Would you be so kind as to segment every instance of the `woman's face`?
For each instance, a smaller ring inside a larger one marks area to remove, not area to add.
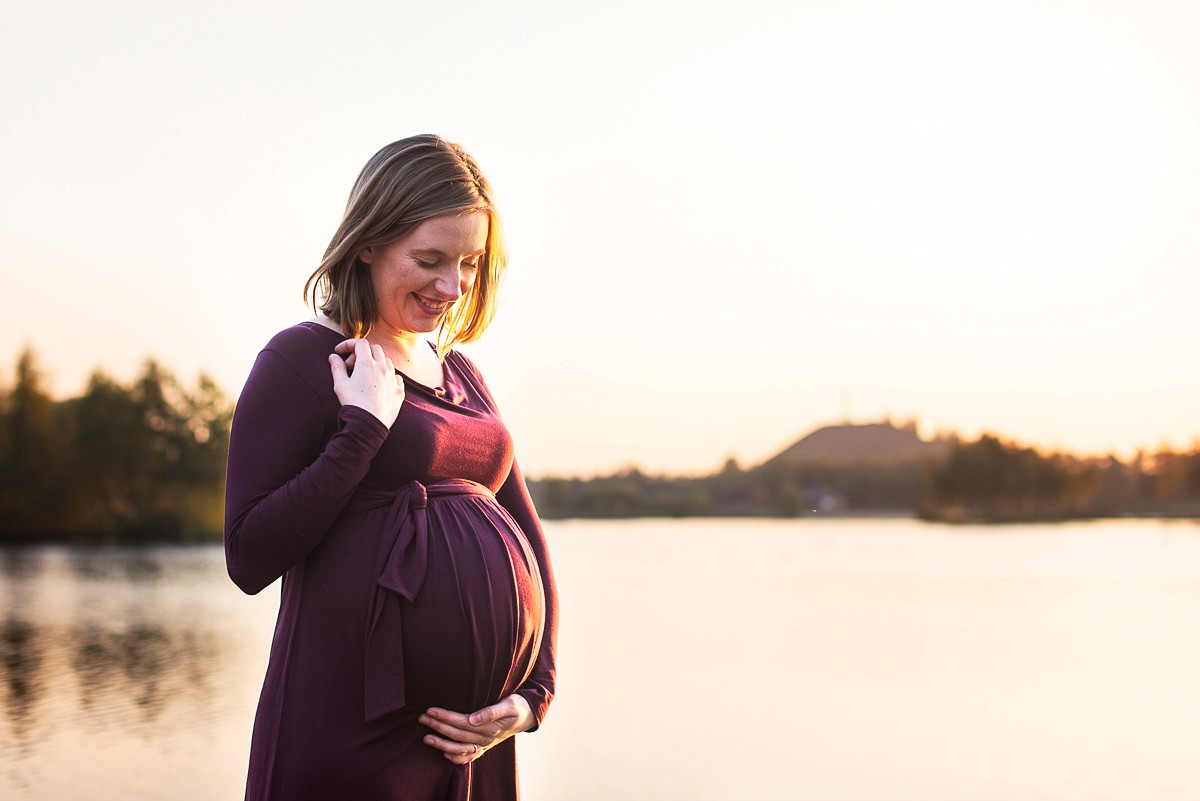
[[[359,259],[370,266],[377,311],[376,328],[387,334],[424,333],[436,330],[450,306],[469,291],[474,284],[485,250],[489,228],[489,216],[481,210],[464,214],[435,217],[423,222],[407,235],[384,246],[365,248],[359,255]]]

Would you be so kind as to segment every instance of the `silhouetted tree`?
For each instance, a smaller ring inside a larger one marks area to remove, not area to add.
[[[58,525],[62,504],[56,495],[62,483],[57,471],[61,444],[56,438],[55,411],[52,401],[43,388],[43,378],[32,349],[26,346],[18,358],[14,385],[4,398],[4,451],[0,455],[0,525],[7,529],[34,532],[54,529]]]
[[[15,386],[3,396],[0,444],[0,540],[60,539],[137,541],[213,537],[220,531],[224,473],[231,410],[229,402],[210,378],[202,375],[195,391],[186,390],[156,362],[148,361],[133,385],[126,387],[98,370],[93,373],[82,396],[54,403],[43,390],[32,353],[27,351],[18,362]]]

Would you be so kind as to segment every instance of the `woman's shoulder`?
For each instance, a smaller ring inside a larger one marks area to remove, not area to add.
[[[480,384],[484,384],[482,373],[473,361],[464,353],[456,349],[451,349],[446,356],[445,362],[453,366],[456,373],[463,375],[472,379]]]
[[[452,348],[447,352],[444,361],[456,366],[458,369],[465,370],[478,374],[478,370],[472,361],[463,353],[459,350]]]
[[[318,354],[323,360],[332,352],[334,346],[345,338],[342,334],[314,319],[295,324],[275,334],[264,347],[264,351],[272,351],[290,361],[297,359],[306,361]]]
[[[446,354],[445,363],[449,365],[455,374],[465,384],[473,388],[475,392],[484,402],[485,407],[495,410],[495,401],[481,373],[472,360],[460,351],[452,349]]]
[[[339,340],[339,335],[313,321],[293,325],[276,333],[259,352],[235,407],[235,414],[249,415],[253,420],[272,420],[274,425],[287,421],[321,419],[324,426],[335,417],[339,406],[333,388],[328,357]]]
[[[289,327],[275,334],[261,350],[258,360],[258,366],[276,372],[281,369],[294,374],[313,386],[325,386],[329,377],[328,357],[337,343],[345,339],[342,335],[314,320],[309,320]]]

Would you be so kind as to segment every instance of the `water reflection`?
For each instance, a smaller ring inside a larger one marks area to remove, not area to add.
[[[44,661],[43,645],[33,624],[18,614],[22,606],[20,585],[35,578],[39,570],[39,560],[34,552],[24,549],[2,549],[0,553],[0,566],[4,589],[3,606],[6,612],[4,621],[0,626],[0,660],[4,675],[5,712],[15,740],[19,743],[27,739],[34,723],[34,709],[44,690],[45,682],[41,672]]]
[[[209,709],[218,693],[212,676],[225,660],[217,619],[194,612],[197,599],[188,594],[198,586],[211,586],[213,563],[209,553],[165,550],[45,549],[0,550],[0,585],[7,615],[0,627],[0,652],[7,731],[0,732],[0,748],[22,751],[31,743],[53,737],[62,726],[104,731],[120,726],[124,732],[151,734],[165,716],[178,711]]]
[[[261,678],[275,601],[270,592],[248,600],[227,580],[221,548],[48,548],[0,548],[0,765],[0,799],[88,798],[103,801],[132,798],[223,799],[240,795],[256,691]]]
[[[116,723],[149,731],[169,709],[182,705],[201,707],[212,700],[215,690],[210,675],[213,666],[219,664],[222,656],[217,637],[210,630],[172,629],[162,625],[138,623],[124,627],[107,628],[91,623],[60,629],[45,627],[40,630],[25,619],[8,618],[0,627],[0,661],[4,674],[4,706],[15,745],[21,746],[38,737],[48,736],[54,730],[44,724],[48,721],[110,725]],[[78,699],[74,711],[64,720],[54,714],[42,716],[40,706],[66,701],[72,694]],[[63,695],[56,699],[47,698],[47,687]]]
[[[523,796],[533,801],[776,799],[925,799],[1087,798],[1091,801],[1200,799],[1200,684],[1200,528],[1145,521],[1007,528],[929,526],[915,521],[647,521],[558,522],[549,526],[565,615],[560,644],[561,690],[546,728],[520,745]],[[277,589],[246,598],[228,581],[220,548],[0,550],[0,799],[229,799],[242,793],[252,720],[277,607]],[[712,709],[732,700],[737,726],[712,726]]]
[[[71,665],[77,676],[82,714],[102,713],[108,719],[130,720],[145,724],[155,723],[171,701],[178,702],[182,696],[193,696],[196,702],[202,703],[211,697],[213,690],[203,666],[216,664],[220,657],[218,642],[211,632],[169,629],[164,626],[141,623],[123,629],[107,629],[91,624],[74,629],[68,634],[72,644]]]
[[[0,631],[0,659],[3,665],[6,696],[6,712],[19,741],[28,729],[33,707],[42,689],[39,673],[43,661],[34,626],[25,621],[11,618],[5,620]]]
[[[10,580],[25,578],[37,572],[40,568],[41,559],[36,549],[16,548],[0,548],[0,575]]]
[[[67,563],[75,574],[80,578],[95,581],[122,581],[147,582],[160,579],[164,572],[164,567],[156,551],[141,551],[133,549],[114,549],[110,551],[88,548],[67,552]]]

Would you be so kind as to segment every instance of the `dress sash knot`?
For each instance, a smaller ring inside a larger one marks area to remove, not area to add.
[[[366,633],[364,659],[365,665],[364,705],[365,718],[368,722],[405,706],[403,638],[401,627],[402,603],[415,601],[427,573],[429,527],[427,509],[428,499],[457,495],[475,495],[495,499],[488,487],[466,479],[449,479],[425,485],[415,480],[393,492],[361,488],[351,499],[344,513],[356,514],[388,506],[380,552],[382,558]]]

